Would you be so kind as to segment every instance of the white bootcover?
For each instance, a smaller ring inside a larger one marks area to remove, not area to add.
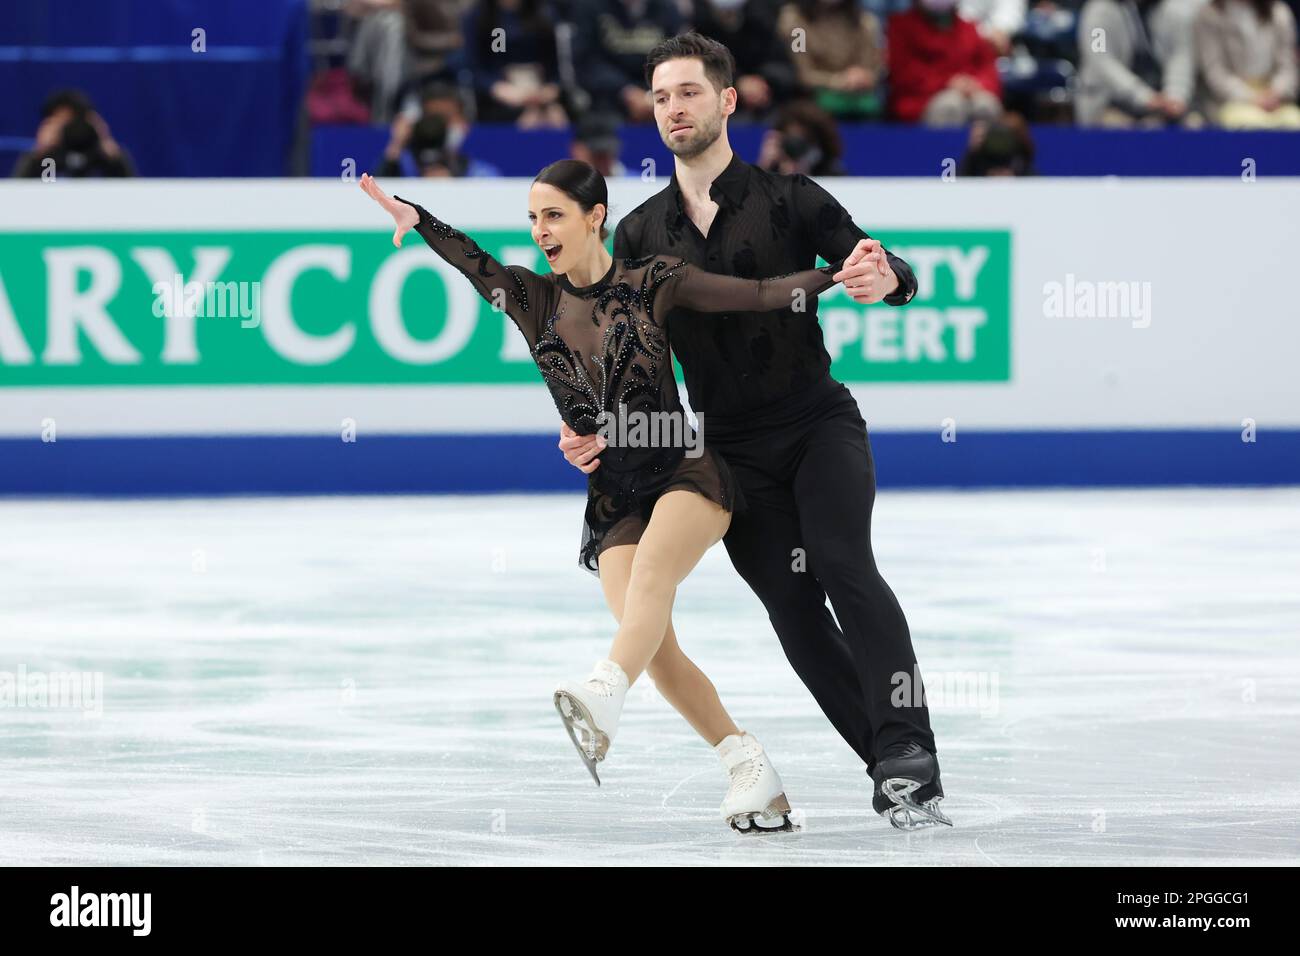
[[[554,694],[554,703],[579,753],[596,783],[600,783],[594,764],[604,760],[615,737],[629,685],[626,674],[618,664],[609,659],[597,662],[590,676],[584,681],[565,680],[559,684]]]
[[[749,733],[725,737],[715,748],[730,778],[730,786],[721,806],[721,816],[735,829],[746,832],[796,829],[789,819],[790,807],[784,793],[782,781],[759,742]]]

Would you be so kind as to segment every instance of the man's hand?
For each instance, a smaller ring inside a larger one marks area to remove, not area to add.
[[[883,247],[879,241],[874,239],[862,239],[845,261],[841,270],[832,277],[835,281],[844,283],[845,290],[855,302],[862,304],[876,304],[898,289],[899,281],[889,264]]]
[[[596,456],[607,446],[604,437],[597,434],[585,436],[578,434],[566,424],[562,424],[558,446],[569,463],[587,475],[599,468],[600,462]]]

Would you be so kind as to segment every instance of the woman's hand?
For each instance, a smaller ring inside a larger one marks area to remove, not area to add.
[[[418,225],[419,215],[413,207],[406,203],[394,199],[386,194],[369,174],[363,174],[359,183],[361,189],[384,208],[394,219],[396,226],[392,243],[400,248],[404,234]]]
[[[598,434],[583,436],[578,434],[566,424],[562,423],[560,440],[558,446],[569,463],[587,475],[599,467],[601,461],[597,457],[606,445],[604,437]]]

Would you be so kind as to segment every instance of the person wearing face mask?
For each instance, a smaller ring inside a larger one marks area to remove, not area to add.
[[[958,11],[962,17],[975,24],[979,31],[994,47],[999,56],[1010,54],[1012,40],[1024,27],[1027,14],[1027,0],[959,0]]]
[[[964,126],[975,120],[995,121],[1002,113],[1001,86],[993,45],[981,35],[975,25],[961,17],[956,10],[957,0],[920,0],[912,10],[893,16],[889,22],[890,112],[897,120],[934,126]]]
[[[1001,121],[993,124],[972,123],[968,148],[958,167],[958,177],[998,177],[1035,175],[1033,163],[1034,145],[1024,118],[1014,113],[1006,113]]]
[[[842,145],[835,122],[830,116],[813,103],[806,101],[795,101],[784,106],[774,127],[765,134],[756,165],[763,169],[787,175],[835,176],[847,174],[842,161]]]

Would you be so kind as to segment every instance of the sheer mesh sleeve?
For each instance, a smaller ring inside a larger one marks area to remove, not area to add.
[[[467,278],[483,298],[494,306],[503,309],[523,332],[531,344],[536,340],[540,323],[538,316],[545,307],[543,300],[548,284],[544,278],[522,267],[504,266],[467,235],[435,217],[421,206],[394,195],[397,200],[413,207],[420,217],[416,230],[430,248]]]
[[[835,285],[832,277],[842,266],[842,260],[818,269],[805,270],[781,276],[754,280],[708,272],[679,259],[657,261],[651,269],[656,308],[662,314],[677,306],[701,312],[764,312],[790,308],[797,300],[796,295],[815,296]]]

